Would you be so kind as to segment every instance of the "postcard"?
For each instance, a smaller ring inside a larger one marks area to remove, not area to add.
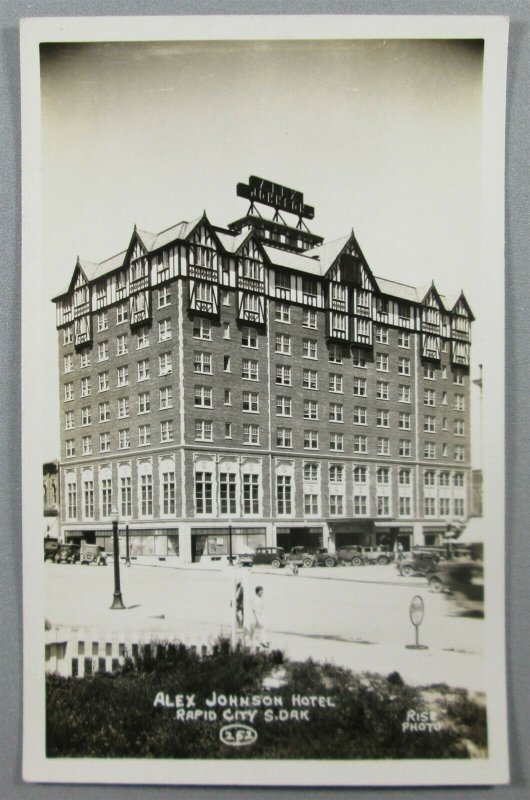
[[[508,782],[504,631],[504,297],[503,226],[505,92],[508,21],[495,17],[199,16],[29,19],[22,21],[23,251],[24,778],[28,781],[76,783],[355,786],[496,784]]]

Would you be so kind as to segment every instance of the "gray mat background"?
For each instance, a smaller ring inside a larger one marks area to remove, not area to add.
[[[147,800],[223,797],[259,800],[266,797],[321,798],[376,798],[426,800],[430,798],[516,800],[530,797],[530,678],[529,593],[530,555],[528,528],[530,425],[526,402],[530,392],[528,357],[530,334],[529,246],[530,192],[529,170],[530,156],[530,0],[329,0],[257,0],[253,2],[153,0],[0,0],[0,211],[2,300],[0,306],[0,472],[0,613],[2,636],[0,651],[0,797],[4,800],[32,798],[56,800],[140,798]],[[506,329],[506,452],[507,474],[506,501],[508,684],[512,784],[508,787],[433,789],[289,789],[72,786],[24,784],[21,779],[22,721],[22,625],[20,409],[20,99],[18,21],[24,16],[63,16],[197,14],[225,14],[489,14],[510,16],[507,121],[506,289],[507,314]]]

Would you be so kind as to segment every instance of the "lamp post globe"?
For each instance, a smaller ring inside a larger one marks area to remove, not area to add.
[[[125,609],[121,592],[120,579],[119,547],[118,528],[119,515],[115,506],[113,506],[110,516],[112,523],[113,545],[114,579],[114,588],[113,601],[110,608],[114,610],[121,610]]]

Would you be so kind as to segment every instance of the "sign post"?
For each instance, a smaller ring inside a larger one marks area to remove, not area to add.
[[[424,617],[425,609],[423,600],[421,596],[417,595],[412,598],[409,610],[410,619],[415,628],[415,643],[406,645],[406,649],[428,649],[428,646],[419,643],[419,627],[423,621]]]

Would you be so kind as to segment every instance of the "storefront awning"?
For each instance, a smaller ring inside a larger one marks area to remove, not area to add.
[[[353,533],[358,533],[365,534],[373,532],[373,519],[361,519],[353,518],[343,519],[327,519],[326,521],[332,534]]]

